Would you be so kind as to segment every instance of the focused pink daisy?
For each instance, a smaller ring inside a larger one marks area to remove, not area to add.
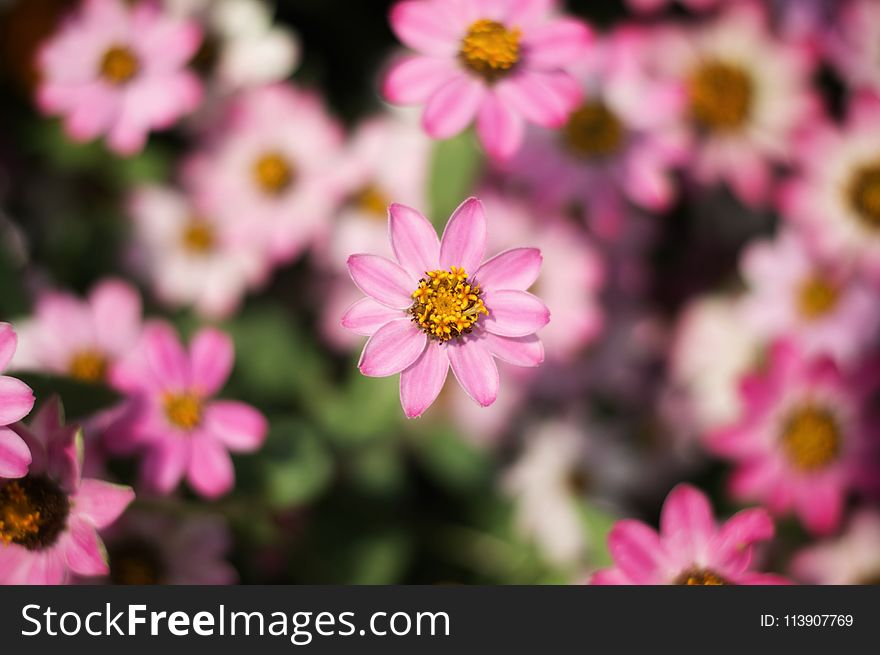
[[[419,53],[395,63],[384,81],[383,94],[392,102],[408,105],[424,105],[423,126],[433,138],[444,139],[459,133],[475,119],[477,132],[488,153],[495,158],[505,158],[514,153],[521,143],[526,121],[547,127],[559,128],[581,97],[580,85],[568,74],[569,67],[588,51],[593,37],[590,28],[578,21],[553,15],[550,10],[555,3],[544,0],[501,0],[493,3],[480,0],[404,0],[393,7],[390,17],[392,29],[403,43]]]
[[[64,116],[66,131],[74,141],[87,141],[106,134],[110,148],[122,154],[132,154],[142,149],[150,130],[168,128],[183,115],[194,110],[202,99],[202,88],[197,76],[185,66],[199,48],[202,38],[200,27],[194,22],[175,19],[163,13],[159,3],[139,2],[133,6],[121,0],[84,0],[80,10],[63,22],[60,31],[44,45],[38,56],[42,80],[37,92],[37,103],[45,113]]]
[[[440,241],[431,223],[418,211],[396,203],[389,207],[389,231],[396,262],[377,255],[359,254],[350,256],[347,267],[356,285],[368,296],[354,304],[342,317],[342,326],[369,337],[358,367],[365,376],[384,377],[400,373],[400,398],[406,417],[419,417],[434,401],[443,386],[450,366],[462,387],[479,404],[486,407],[495,401],[500,383],[494,357],[521,366],[538,366],[544,359],[543,347],[535,332],[549,322],[550,314],[543,302],[526,291],[537,279],[542,261],[540,251],[534,248],[509,249],[482,263],[487,237],[486,219],[481,201],[470,197],[453,212]]]
[[[839,527],[847,494],[870,476],[869,444],[876,435],[865,414],[866,399],[875,390],[865,371],[845,375],[829,357],[807,358],[789,341],[779,341],[770,348],[763,369],[745,377],[741,386],[743,412],[739,421],[710,435],[708,444],[715,453],[735,461],[737,468],[730,481],[731,492],[736,498],[746,501],[759,501],[777,515],[793,510],[812,533],[828,533]]]
[[[132,415],[108,436],[108,445],[118,452],[145,451],[141,472],[144,481],[150,489],[162,494],[169,494],[185,475],[194,490],[206,497],[215,498],[229,491],[234,483],[234,471],[229,452],[251,452],[261,447],[267,431],[267,422],[263,415],[251,406],[237,401],[212,399],[223,386],[232,370],[234,359],[233,343],[227,335],[213,328],[204,328],[195,335],[187,353],[172,327],[164,322],[151,322],[146,325],[140,342],[130,356],[112,368],[111,378],[115,386],[129,393]]]
[[[26,443],[12,430],[7,426],[25,417],[32,409],[35,401],[32,389],[19,380],[5,375],[0,375],[0,478],[19,478],[25,475],[31,462],[31,455]],[[8,367],[16,350],[17,336],[11,325],[7,323],[0,323],[0,374]]]
[[[105,550],[96,530],[109,526],[118,518],[135,497],[131,488],[81,477],[82,455],[81,430],[76,426],[63,426],[60,403],[54,397],[38,411],[28,426],[18,424],[15,429],[30,449],[33,460],[28,474],[23,478],[0,483],[0,584],[61,584],[67,582],[71,573],[89,576],[106,574],[109,570]]]
[[[744,509],[720,525],[716,522],[709,500],[700,490],[682,483],[672,490],[663,505],[659,533],[642,521],[627,519],[616,522],[609,535],[608,544],[615,566],[593,574],[592,584],[611,585],[749,585],[786,584],[786,580],[778,576],[754,571],[752,560],[756,544],[772,539],[774,535],[773,521],[763,508]]]

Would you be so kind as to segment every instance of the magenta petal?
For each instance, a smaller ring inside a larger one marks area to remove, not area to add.
[[[485,90],[481,82],[463,73],[447,82],[433,93],[427,103],[422,118],[423,127],[430,136],[436,139],[445,139],[456,135],[466,128],[472,121],[485,95]]]
[[[105,549],[94,527],[87,521],[80,519],[72,519],[68,526],[68,533],[63,537],[64,541],[63,546],[66,563],[70,570],[80,575],[87,576],[106,575],[109,571]]]
[[[592,31],[583,23],[574,19],[559,19],[531,28],[523,39],[523,44],[528,50],[528,63],[530,68],[547,69],[565,68],[573,62],[583,58],[587,52],[593,39]]]
[[[474,275],[474,279],[484,291],[508,289],[525,291],[535,282],[539,274],[543,259],[540,250],[536,248],[514,248],[502,252],[483,263]]]
[[[762,508],[751,508],[739,512],[726,521],[720,530],[716,538],[716,548],[719,557],[724,558],[728,566],[735,566],[743,569],[747,566],[751,553],[750,545],[770,539],[774,536],[774,526],[771,518],[767,511]]]
[[[110,525],[120,516],[135,497],[134,491],[130,487],[92,479],[84,479],[74,499],[74,503],[78,513],[88,519],[95,527],[102,529]]]
[[[663,582],[662,576],[667,564],[665,554],[658,535],[655,531],[641,521],[626,519],[616,522],[609,535],[608,543],[611,556],[619,569],[636,584],[657,584]]]
[[[477,340],[446,345],[447,353],[454,375],[464,390],[481,406],[489,406],[496,400],[500,383],[497,367],[491,354]]]
[[[204,328],[195,335],[190,345],[191,377],[191,384],[199,390],[205,396],[213,395],[220,390],[230,375],[234,361],[234,348],[231,338],[226,334],[214,328]]]
[[[702,560],[707,552],[714,535],[716,527],[712,509],[706,495],[690,485],[680,484],[671,491],[663,506],[660,523],[662,537],[669,551],[690,559]]]
[[[146,357],[153,371],[163,385],[179,388],[185,388],[189,386],[190,378],[190,365],[188,356],[181,343],[177,334],[169,323],[155,321],[148,324],[144,329],[143,335]]]
[[[390,322],[379,328],[366,344],[362,353],[358,367],[363,374],[370,377],[384,377],[398,373],[412,364],[422,353],[425,348],[427,337],[411,320],[404,318]]]
[[[356,302],[346,311],[341,320],[341,325],[359,335],[370,336],[383,325],[391,321],[401,318],[401,310],[390,308],[377,302],[371,298],[365,297]]]
[[[11,325],[7,323],[0,322],[0,372],[6,369],[12,359],[17,346],[17,336]]]
[[[523,72],[496,85],[495,91],[505,103],[513,108],[528,120],[544,127],[557,128],[562,126],[581,98],[582,92],[577,82],[565,73],[549,73]]]
[[[515,290],[489,291],[483,294],[483,300],[490,314],[481,321],[486,330],[500,336],[517,337],[526,336],[534,333],[549,322],[550,318],[549,311],[540,299],[528,292]]]
[[[621,571],[615,568],[610,568],[595,572],[590,581],[590,585],[612,586],[625,585],[629,585],[633,584],[629,578]]]
[[[424,104],[434,92],[460,73],[453,60],[445,57],[441,58],[415,56],[405,58],[393,64],[383,81],[382,92],[384,96],[389,102],[407,105]]]
[[[477,133],[489,156],[496,160],[501,161],[508,159],[519,149],[523,139],[525,124],[522,117],[501,101],[495,93],[488,93],[481,106],[477,118]]]
[[[179,483],[185,472],[190,454],[190,443],[168,440],[149,449],[143,459],[141,475],[147,485],[153,490],[165,495],[174,490]]]
[[[456,53],[461,36],[457,27],[456,15],[451,3],[429,2],[418,0],[406,0],[395,5],[390,12],[389,19],[393,31],[403,43],[414,50],[439,55],[451,55]]]
[[[523,337],[508,337],[500,336],[486,332],[483,337],[483,342],[491,354],[504,361],[517,366],[530,367],[536,367],[544,361],[544,348],[540,339],[535,335],[530,335]]]
[[[436,269],[439,259],[440,243],[433,225],[420,213],[414,209],[394,202],[389,208],[389,226],[391,243],[394,254],[401,266],[416,280],[423,278],[426,272]]]
[[[487,223],[482,203],[477,198],[468,198],[453,213],[446,226],[441,240],[440,253],[440,264],[441,268],[447,269],[453,266],[462,267],[469,274],[477,270],[485,252],[487,239]]]
[[[433,343],[429,343],[419,358],[410,366],[401,372],[400,381],[400,398],[406,417],[413,418],[420,416],[436,399],[444,385],[448,373],[449,363],[445,348]]]
[[[112,279],[100,283],[90,292],[89,300],[94,316],[94,323],[99,345],[116,356],[126,354],[126,350],[132,347],[139,335],[141,327],[142,308],[140,295],[137,290],[127,283]]]
[[[22,419],[30,412],[33,407],[35,400],[32,390],[26,384],[15,378],[0,375],[0,425],[7,425]]]
[[[412,293],[417,285],[414,279],[398,264],[380,256],[364,254],[357,254],[349,257],[347,263],[350,276],[359,289],[377,301],[391,308],[400,309],[408,308],[412,303]]]
[[[201,495],[208,498],[216,498],[228,492],[234,486],[234,471],[232,462],[228,452],[220,442],[212,438],[201,436],[195,436],[187,473],[189,483],[194,490]]]
[[[205,427],[208,432],[232,451],[241,452],[252,451],[260,447],[265,439],[268,428],[267,420],[260,412],[251,406],[237,401],[214,401],[208,405],[205,411]]]
[[[0,427],[0,478],[19,478],[26,475],[32,460],[31,452],[24,440],[16,433],[5,427]]]

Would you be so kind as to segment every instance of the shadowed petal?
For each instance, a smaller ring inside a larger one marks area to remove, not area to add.
[[[482,406],[489,406],[496,400],[499,387],[499,377],[497,367],[490,353],[477,340],[446,345],[447,353],[455,377],[470,397]]]
[[[407,417],[412,418],[418,417],[434,402],[444,385],[448,373],[449,363],[445,348],[433,343],[429,343],[415,363],[402,371],[400,378],[400,397],[402,406]]]
[[[357,254],[349,257],[347,263],[349,272],[355,284],[367,295],[386,306],[398,309],[404,309],[410,306],[413,301],[411,295],[417,284],[400,265],[381,256],[364,254]]]
[[[0,322],[0,371],[6,370],[15,352],[17,345],[17,337],[15,332],[10,324]]]
[[[500,336],[519,337],[535,333],[539,329],[548,323],[550,319],[549,311],[540,299],[526,291],[508,290],[502,290],[483,293],[483,300],[490,314],[481,321],[486,330]]]
[[[387,323],[378,329],[365,346],[358,367],[363,374],[370,377],[384,377],[398,373],[412,364],[422,353],[425,348],[427,336],[413,324],[411,320],[405,318]]]
[[[453,213],[449,220],[442,236],[440,250],[440,267],[446,269],[455,266],[463,267],[469,275],[478,269],[486,249],[487,233],[487,224],[483,204],[477,198],[468,198]]]
[[[427,271],[436,269],[439,261],[440,244],[435,229],[423,215],[414,209],[394,202],[389,208],[389,226],[392,248],[395,256],[402,267],[416,280],[421,279]]]

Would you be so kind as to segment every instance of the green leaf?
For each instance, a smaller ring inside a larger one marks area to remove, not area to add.
[[[333,462],[323,443],[307,425],[295,419],[274,419],[266,443],[262,450],[257,465],[262,465],[266,497],[271,505],[277,508],[288,508],[306,503],[324,491],[332,479],[334,467]]]
[[[121,398],[119,394],[104,385],[82,382],[69,378],[30,373],[16,373],[16,377],[28,384],[34,392],[37,399],[37,407],[55,394],[61,398],[67,417],[72,420],[85,418],[101,410],[106,409],[119,402]]]
[[[586,535],[586,539],[590,553],[590,562],[597,567],[607,567],[613,563],[608,549],[607,541],[608,535],[618,517],[587,502],[582,502],[578,504]]]
[[[427,429],[414,434],[411,443],[424,468],[440,483],[451,490],[462,492],[472,491],[476,488],[489,482],[492,474],[492,460],[487,454],[465,440],[453,430],[443,426],[431,426]]]
[[[455,137],[435,144],[432,156],[428,194],[430,216],[436,227],[441,231],[453,210],[472,193],[483,163],[483,155],[472,132],[467,131]]]
[[[372,441],[383,440],[395,437],[401,433],[400,425],[404,420],[399,400],[399,384],[397,376],[382,378],[369,378],[362,375],[353,365],[348,382],[340,395],[325,399],[320,406],[322,426],[334,440],[342,446],[358,446]]]

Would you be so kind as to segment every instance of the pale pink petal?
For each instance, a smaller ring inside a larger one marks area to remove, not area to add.
[[[586,55],[593,40],[593,34],[586,24],[574,19],[560,19],[530,28],[522,40],[526,53],[527,63],[530,68],[545,69],[567,68]]]
[[[19,478],[26,475],[32,460],[30,449],[20,436],[6,427],[0,427],[0,478]]]
[[[22,419],[30,412],[33,407],[35,400],[32,390],[26,384],[15,378],[7,376],[0,376],[0,425],[7,425]]]
[[[415,362],[425,349],[427,337],[411,320],[405,318],[390,322],[379,328],[367,342],[362,353],[358,367],[363,374],[370,377],[384,377],[398,373]]]
[[[462,267],[469,274],[478,269],[486,249],[487,235],[487,223],[484,209],[482,203],[477,198],[468,198],[454,211],[447,224],[441,240],[440,253],[440,268],[447,269],[453,266]]]
[[[435,139],[446,139],[456,135],[466,128],[472,121],[486,94],[484,85],[479,81],[463,73],[447,82],[430,96],[422,117],[422,124],[426,132]]]
[[[177,334],[171,324],[156,321],[148,324],[145,328],[143,334],[143,340],[146,357],[153,371],[163,385],[178,388],[185,388],[189,386],[190,380],[190,362]]]
[[[558,128],[565,124],[570,113],[580,101],[582,94],[581,88],[573,78],[563,73],[544,73],[524,71],[495,85],[495,91],[505,103],[512,107],[529,121],[545,127]]]
[[[462,36],[454,10],[450,3],[432,2],[425,2],[421,0],[408,0],[397,4],[391,9],[389,20],[394,33],[403,43],[414,50],[436,55],[452,55],[457,51],[459,42]]]
[[[517,366],[536,367],[544,361],[544,348],[540,339],[535,334],[523,337],[508,337],[500,336],[487,332],[483,337],[484,344],[491,354],[504,361]]]
[[[707,496],[690,485],[680,484],[670,492],[663,506],[660,521],[662,537],[669,551],[688,559],[699,560],[706,554],[716,528],[713,514]]]
[[[400,398],[406,417],[413,418],[420,416],[436,399],[444,385],[448,373],[449,363],[445,348],[437,344],[429,343],[420,356],[413,364],[401,372],[400,381]]]
[[[401,318],[401,309],[393,309],[377,302],[370,297],[366,297],[359,300],[348,309],[343,316],[341,322],[344,327],[360,335],[371,336],[384,324]]]
[[[748,564],[751,553],[750,546],[758,542],[769,540],[774,536],[774,527],[773,522],[768,512],[762,508],[753,508],[740,511],[723,524],[716,538],[715,547],[720,557],[726,560],[727,565],[736,566],[744,569]]]
[[[11,325],[7,323],[0,322],[0,371],[5,370],[11,361],[17,346],[17,336]]]
[[[491,354],[477,341],[449,343],[445,347],[454,374],[459,383],[469,396],[482,406],[489,406],[496,400],[500,383],[497,367]]]
[[[636,584],[656,584],[664,582],[661,575],[667,566],[667,560],[658,535],[654,530],[640,521],[626,519],[616,522],[609,535],[608,544],[610,553],[617,567]]]
[[[88,297],[94,316],[95,328],[99,345],[109,353],[118,356],[125,354],[135,344],[140,332],[142,316],[142,307],[140,295],[132,286],[119,280],[105,280],[94,287]]]
[[[205,411],[205,430],[231,450],[237,452],[247,452],[252,451],[260,447],[265,439],[269,425],[264,415],[251,406],[239,401],[214,401],[208,405]]]
[[[539,274],[543,259],[540,250],[536,248],[514,248],[502,252],[483,263],[474,275],[474,279],[484,291],[488,291],[508,289],[525,291],[535,282]]]
[[[23,576],[19,578],[20,582],[32,585],[58,585],[66,583],[69,577],[66,559],[63,552],[58,547],[45,551],[39,551],[30,553],[30,566]]]
[[[511,157],[521,146],[523,139],[525,124],[521,116],[503,103],[495,93],[488,93],[485,98],[479,110],[477,118],[477,133],[489,156],[496,160],[505,160]]]
[[[614,568],[597,571],[590,580],[590,585],[597,585],[606,586],[629,585],[634,584],[621,570]]]
[[[89,520],[95,527],[102,529],[113,523],[134,499],[135,495],[133,490],[129,487],[93,479],[84,479],[73,501],[78,514]]]
[[[517,337],[527,336],[534,333],[548,323],[550,319],[549,311],[542,301],[528,292],[515,290],[486,291],[483,295],[483,300],[490,314],[481,320],[482,325],[489,331],[500,336]]]
[[[512,26],[528,26],[540,22],[545,16],[556,8],[557,4],[557,0],[511,0],[507,7],[509,24]]]
[[[193,446],[187,472],[187,477],[190,484],[195,491],[208,498],[216,498],[228,492],[234,486],[234,471],[231,459],[228,452],[220,442],[214,439],[196,435],[193,439]]]
[[[393,64],[383,81],[382,90],[383,96],[390,102],[399,104],[412,105],[425,103],[434,92],[461,73],[453,60],[447,57],[441,58],[415,56],[405,58]]]
[[[226,334],[214,328],[204,328],[195,335],[190,345],[191,384],[199,390],[203,395],[208,396],[215,394],[223,387],[231,372],[235,357],[234,346],[230,337]]]
[[[63,538],[64,542],[58,546],[62,547],[67,567],[75,573],[85,576],[92,576],[105,575],[109,572],[106,551],[94,527],[85,520],[75,518],[70,520],[67,532]]]
[[[347,264],[350,275],[356,286],[367,295],[386,306],[397,309],[406,309],[413,304],[412,293],[417,285],[416,281],[398,264],[380,256],[363,254],[357,254],[348,257]]]
[[[436,269],[439,261],[440,244],[436,231],[430,222],[419,212],[407,206],[395,203],[389,207],[389,226],[391,243],[394,254],[401,266],[416,280],[423,278],[427,272]]]

